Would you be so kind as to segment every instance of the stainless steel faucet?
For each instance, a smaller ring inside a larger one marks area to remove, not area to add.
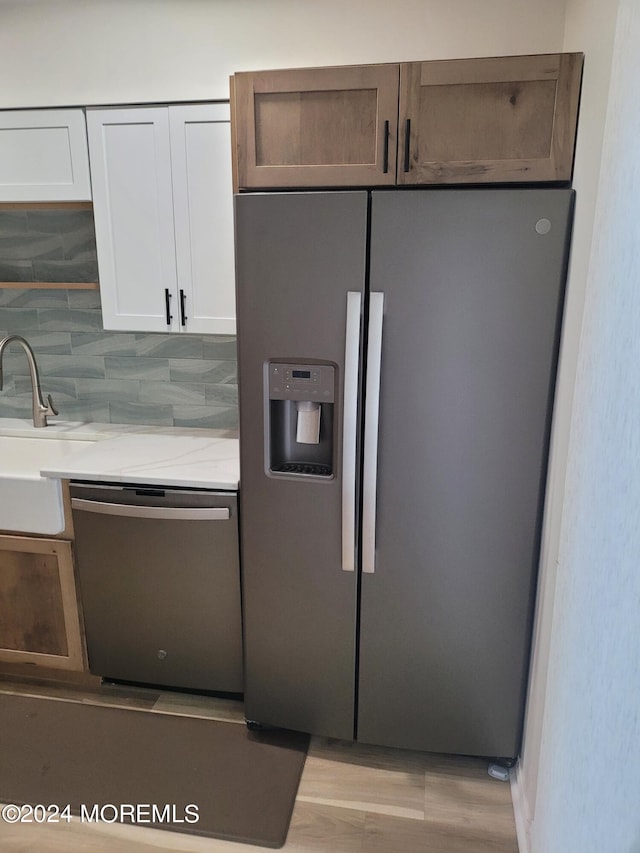
[[[27,341],[19,335],[9,335],[0,342],[0,391],[3,387],[2,361],[5,348],[12,343],[19,343],[24,350],[28,362],[32,386],[32,410],[34,427],[47,427],[47,415],[58,415],[52,400],[51,395],[47,395],[47,405],[43,400],[38,371],[33,350]]]

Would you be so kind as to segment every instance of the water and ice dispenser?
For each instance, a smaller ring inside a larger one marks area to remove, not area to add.
[[[333,426],[336,376],[334,366],[327,364],[312,364],[272,362],[268,364],[268,422],[269,435],[267,444],[268,466],[271,473],[327,477],[333,475]]]

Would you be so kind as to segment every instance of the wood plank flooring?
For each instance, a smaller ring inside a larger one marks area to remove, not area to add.
[[[284,853],[517,853],[518,849],[509,785],[488,777],[486,761],[382,748],[313,737],[303,773]],[[0,850],[6,853],[164,853],[171,851],[190,853],[244,853],[270,849],[135,826],[116,824],[83,824],[76,818],[70,823],[33,825],[0,823]],[[11,681],[0,675],[0,692],[49,696],[64,701],[77,701],[145,709],[151,713],[171,713],[244,723],[242,704],[235,700],[112,685],[89,689]]]

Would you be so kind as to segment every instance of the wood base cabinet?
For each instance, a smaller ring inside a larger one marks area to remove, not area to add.
[[[0,663],[32,664],[53,669],[82,670],[86,667],[78,601],[76,590],[71,542],[64,540],[4,535],[0,537]]]
[[[453,60],[238,73],[231,80],[235,187],[241,190],[271,188],[547,182],[571,181],[583,55],[576,53]]]

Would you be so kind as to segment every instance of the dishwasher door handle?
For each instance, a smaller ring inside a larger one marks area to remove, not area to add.
[[[168,520],[227,520],[231,517],[229,507],[169,507],[147,506],[127,504],[117,504],[73,497],[71,501],[72,509],[100,514],[128,517]]]

